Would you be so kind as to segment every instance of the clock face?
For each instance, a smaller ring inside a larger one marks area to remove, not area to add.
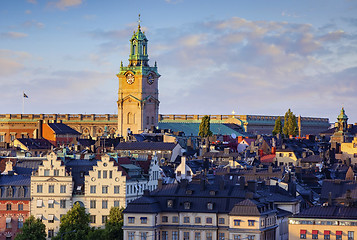
[[[126,77],[127,83],[129,84],[133,84],[135,80],[135,78],[133,74],[129,73]]]
[[[154,83],[154,78],[153,74],[150,73],[147,78],[148,85],[149,83],[150,85]]]

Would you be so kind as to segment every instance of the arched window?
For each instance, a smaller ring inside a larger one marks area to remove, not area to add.
[[[13,190],[11,186],[10,185],[7,189],[6,194],[7,197],[12,197],[13,195]]]
[[[146,55],[146,45],[143,45],[143,55]]]
[[[147,119],[147,125],[151,124],[150,123],[149,121],[149,117],[148,115],[146,121]]]
[[[132,122],[132,114],[130,111],[127,115],[127,124],[131,124]]]
[[[151,120],[153,121],[151,122],[153,126],[154,124],[154,118],[153,116]]]
[[[133,45],[133,54],[136,54],[136,45]]]

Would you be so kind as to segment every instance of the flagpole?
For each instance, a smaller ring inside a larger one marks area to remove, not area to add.
[[[24,98],[25,100],[24,94],[24,90],[22,96],[23,101],[22,108],[22,114],[24,114],[24,101],[25,103]]]

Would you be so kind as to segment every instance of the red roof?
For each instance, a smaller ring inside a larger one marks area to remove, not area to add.
[[[261,163],[262,162],[268,163],[272,163],[274,162],[275,154],[271,154],[263,156],[260,158]]]

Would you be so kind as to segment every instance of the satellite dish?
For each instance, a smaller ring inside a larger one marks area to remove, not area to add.
[[[235,133],[232,133],[231,136],[234,140],[236,137],[237,137]]]

